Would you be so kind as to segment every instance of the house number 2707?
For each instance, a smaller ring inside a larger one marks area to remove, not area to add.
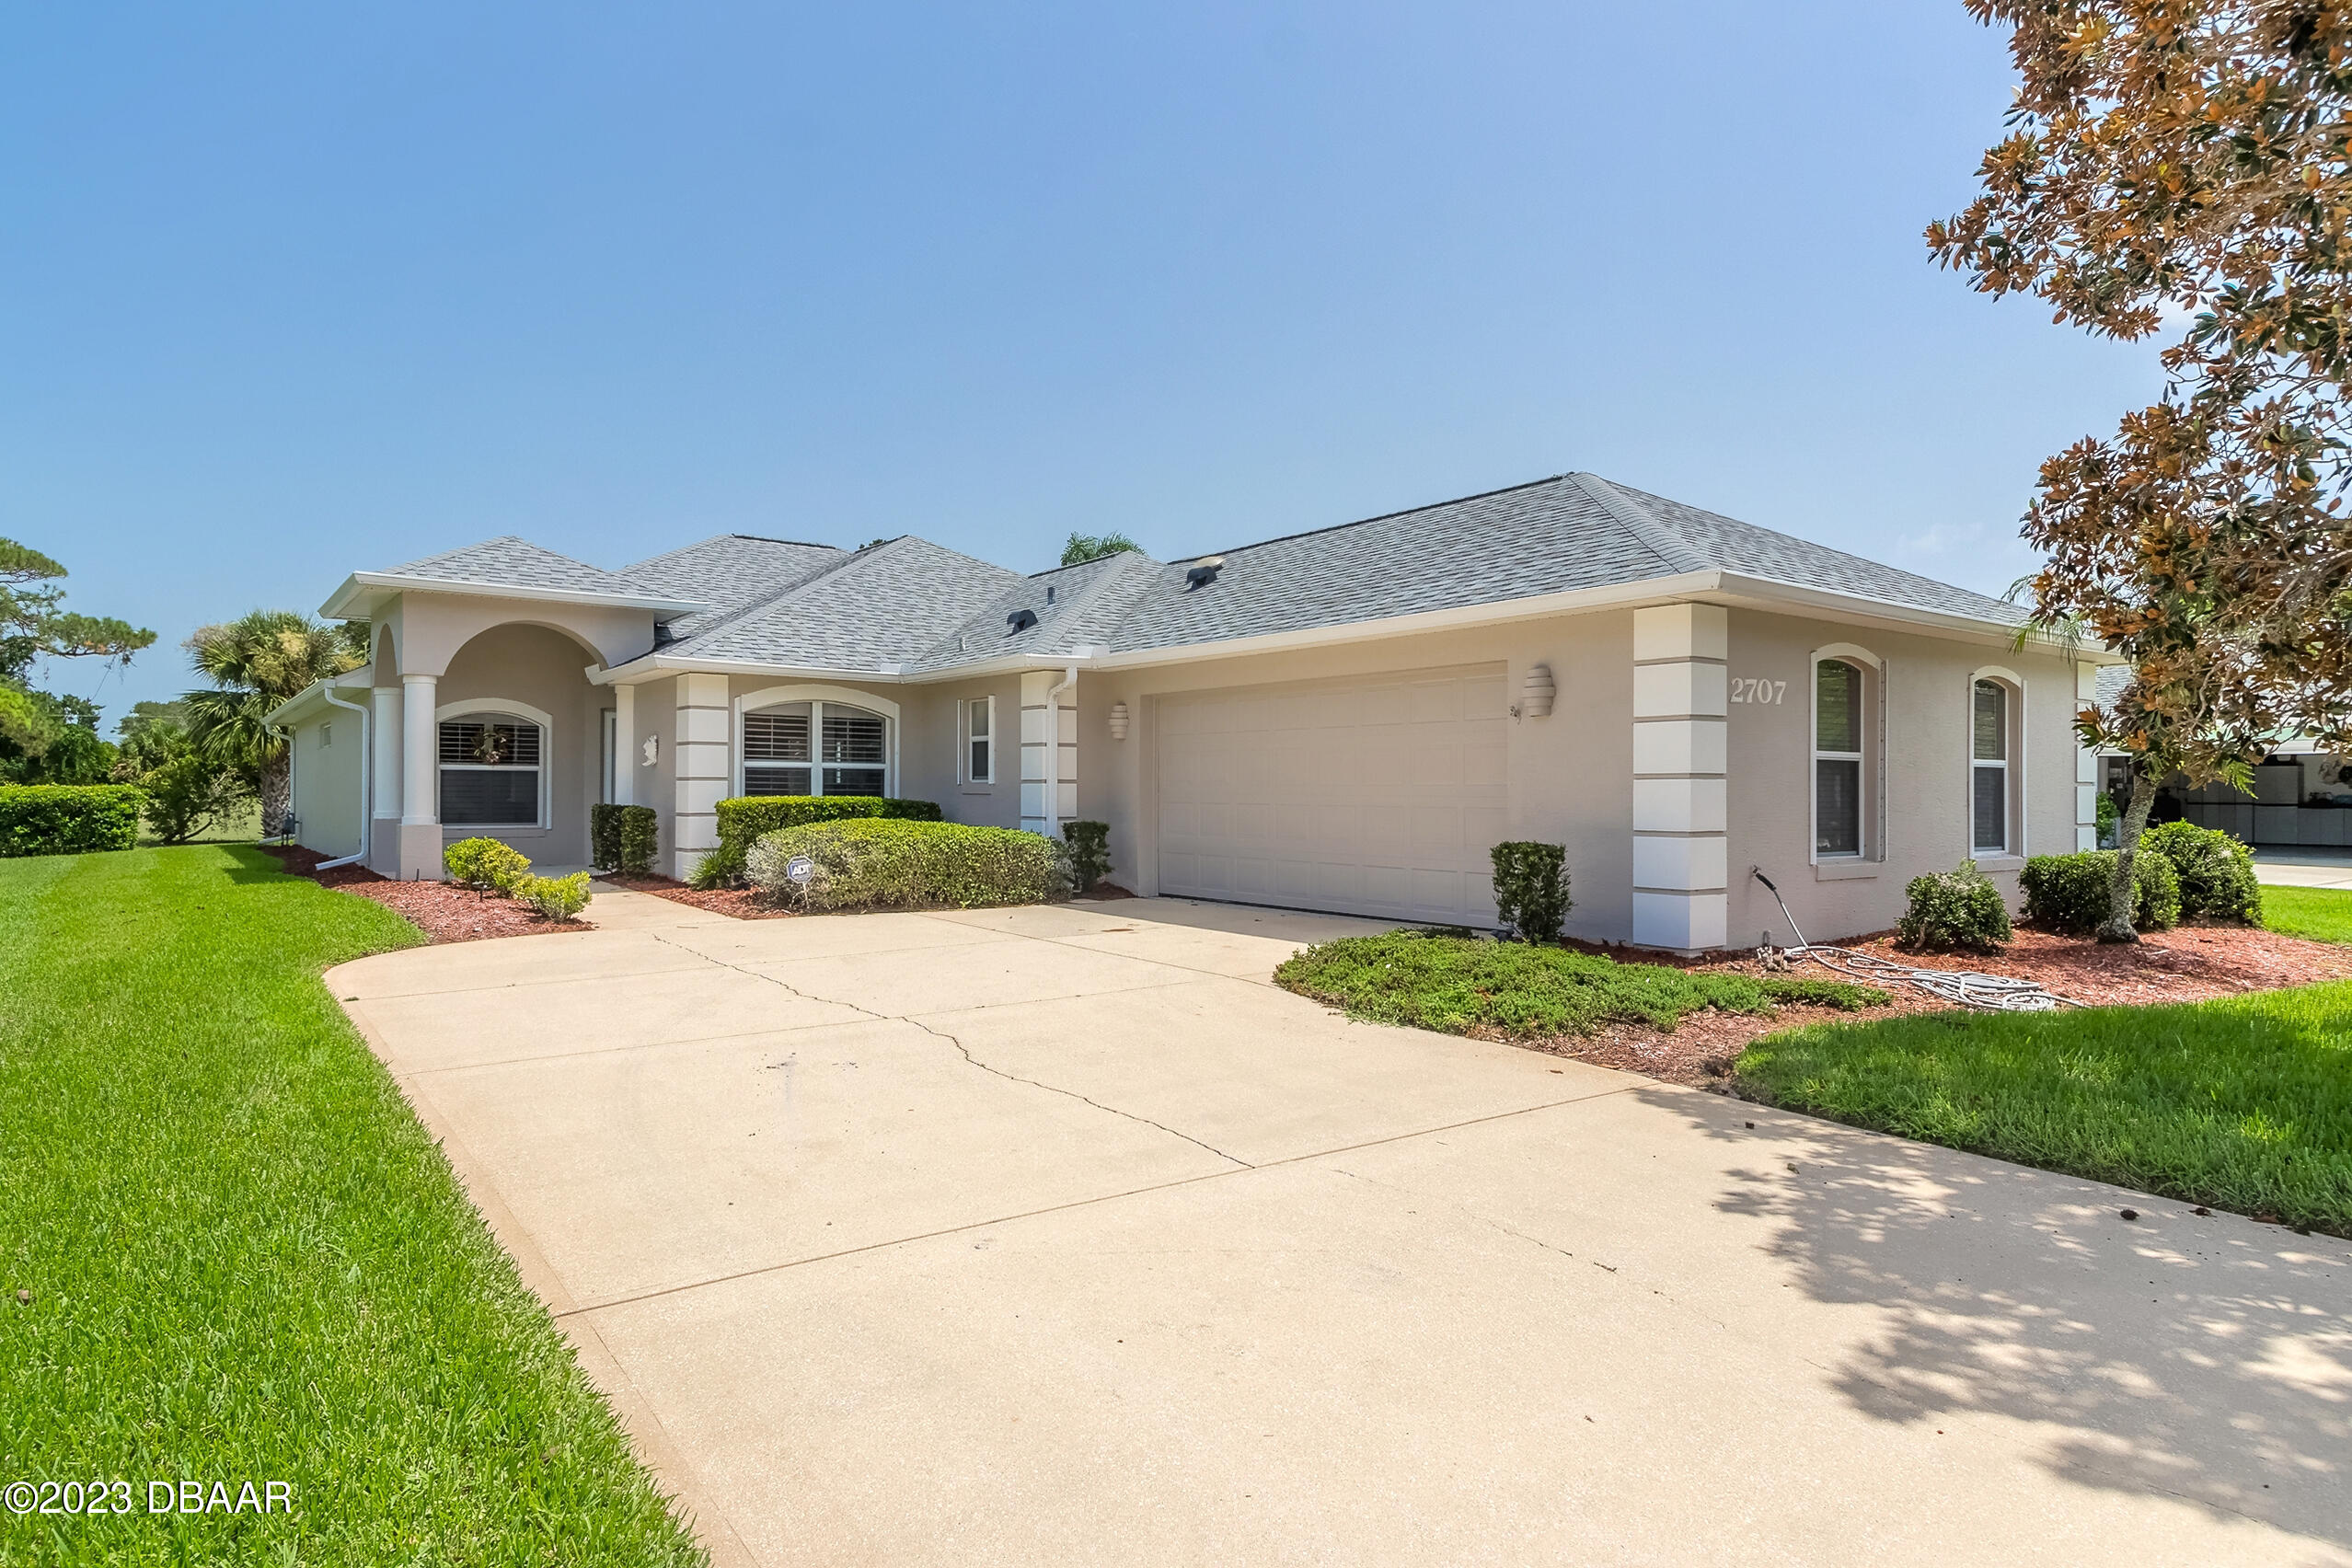
[[[1730,700],[1735,704],[1780,705],[1782,701],[1788,682],[1765,679],[1735,678],[1731,681]]]

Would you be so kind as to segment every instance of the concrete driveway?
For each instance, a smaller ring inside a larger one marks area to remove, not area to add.
[[[329,977],[721,1562],[2352,1563],[2352,1247],[1480,1042],[1347,1022],[1267,983],[1280,956],[1367,922],[1164,901],[740,923],[636,894],[604,894],[596,931],[419,950],[346,964]]]

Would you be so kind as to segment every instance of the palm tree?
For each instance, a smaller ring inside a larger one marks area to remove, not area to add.
[[[284,732],[264,722],[270,711],[316,681],[363,663],[369,631],[364,622],[330,626],[292,610],[255,610],[231,622],[200,628],[186,642],[195,669],[214,686],[184,694],[192,742],[204,755],[241,774],[260,796],[264,835],[282,832],[291,811],[290,772]]]

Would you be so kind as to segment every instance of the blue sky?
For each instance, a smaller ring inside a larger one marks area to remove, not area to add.
[[[66,562],[75,607],[133,617],[162,636],[122,676],[60,669],[53,684],[122,707],[188,685],[181,638],[258,604],[314,608],[345,574],[507,532],[609,567],[723,530],[854,544],[906,531],[1026,571],[1051,565],[1066,533],[1120,528],[1170,559],[1581,468],[1993,593],[2031,564],[2014,532],[2039,459],[2159,391],[2152,348],[2089,340],[2027,300],[1989,301],[1931,263],[1920,230],[1964,203],[2010,97],[2004,45],[1950,0],[1789,0],[1789,4],[1060,6],[13,6],[0,23],[0,529]]]

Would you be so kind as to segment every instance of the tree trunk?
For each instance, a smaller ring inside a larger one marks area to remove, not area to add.
[[[2151,810],[2157,789],[2155,778],[2136,766],[2132,772],[2132,787],[2128,803],[2117,825],[2117,852],[2108,915],[2095,934],[2101,942],[2130,943],[2139,941],[2134,922],[2136,905],[2136,852]]]
[[[285,835],[287,819],[292,815],[290,747],[281,747],[275,755],[265,760],[260,767],[259,789],[262,836],[266,838]]]

